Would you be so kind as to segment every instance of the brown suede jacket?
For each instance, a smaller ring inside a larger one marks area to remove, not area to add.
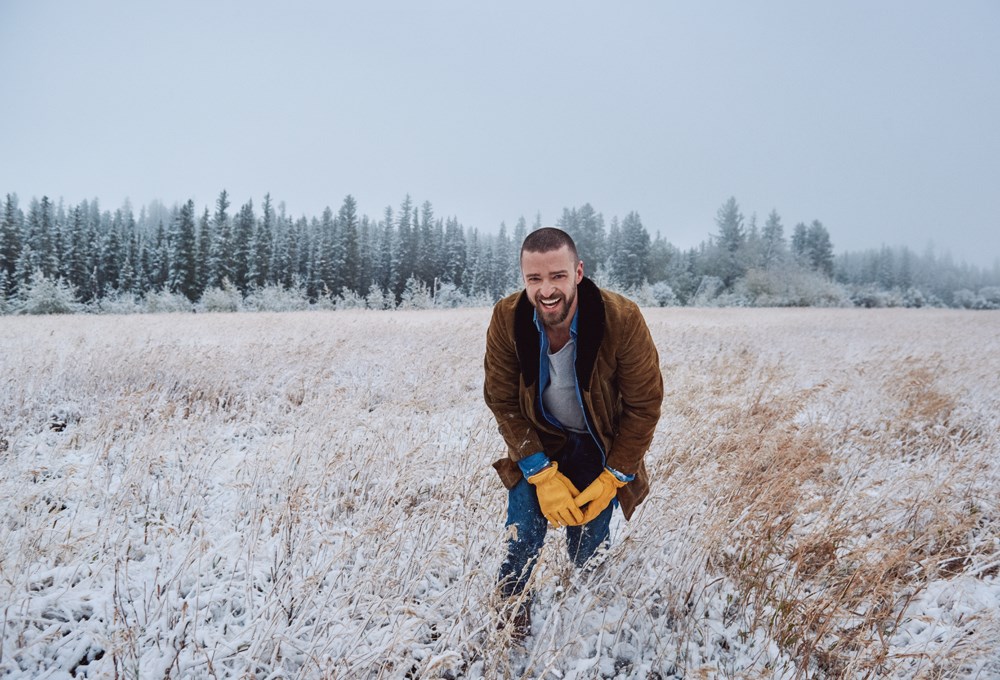
[[[626,520],[648,493],[649,481],[644,460],[660,415],[663,387],[657,351],[638,305],[622,296],[599,288],[585,277],[578,287],[577,359],[576,370],[588,424],[606,453],[606,466],[636,477],[617,492]],[[523,290],[496,303],[487,334],[484,391],[486,403],[493,412],[508,449],[508,456],[493,464],[506,488],[512,488],[523,477],[516,462],[537,452],[556,452],[564,442],[564,434],[545,420],[537,403],[541,341],[534,319],[534,309]]]

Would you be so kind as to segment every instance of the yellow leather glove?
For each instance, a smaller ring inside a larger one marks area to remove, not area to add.
[[[558,527],[563,526],[578,525],[582,523],[584,514],[573,499],[580,493],[568,478],[558,472],[558,464],[553,462],[549,466],[537,473],[527,478],[528,482],[535,486],[539,504],[543,514],[550,523]]]
[[[583,524],[587,523],[593,520],[606,509],[616,495],[618,489],[626,483],[621,481],[606,468],[586,489],[575,498],[575,502],[583,511]]]

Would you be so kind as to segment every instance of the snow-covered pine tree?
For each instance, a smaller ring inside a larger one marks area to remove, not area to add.
[[[759,266],[765,269],[769,269],[777,266],[784,262],[787,250],[783,227],[780,216],[776,209],[772,209],[768,216],[761,234],[761,241]]]
[[[413,202],[411,197],[408,193],[400,207],[396,225],[397,229],[393,262],[393,290],[397,299],[401,300],[402,293],[406,286],[409,278],[414,276],[417,253],[417,231],[414,224]]]
[[[200,297],[206,286],[211,273],[211,251],[213,238],[209,211],[206,205],[199,221],[196,250],[196,283],[195,288],[197,297]]]
[[[375,239],[376,245],[375,262],[373,276],[373,285],[377,285],[382,291],[389,292],[393,291],[394,277],[393,267],[394,261],[394,218],[392,206],[386,206],[382,220],[375,225]],[[393,305],[395,305],[395,296],[392,292]]]
[[[520,270],[520,248],[528,232],[528,228],[526,220],[522,215],[516,223],[512,237],[517,256],[518,273]],[[520,283],[520,275],[517,276]]]
[[[642,224],[640,216],[634,211],[628,214],[622,222],[617,237],[617,244],[609,259],[611,265],[609,275],[614,285],[624,290],[637,289],[646,279],[646,269],[650,248],[649,235]]]
[[[828,231],[819,220],[813,220],[807,231],[806,238],[810,266],[813,270],[821,273],[829,278],[832,278],[834,261],[833,254],[833,248]]]
[[[459,288],[463,288],[467,262],[467,246],[465,236],[457,218],[451,217],[446,220],[444,238],[444,261],[442,279],[446,282],[452,283]]]
[[[416,231],[416,256],[414,262],[415,269],[414,274],[433,293],[433,281],[441,275],[437,267],[437,245],[434,233],[434,214],[432,205],[430,201],[424,201],[421,207],[419,222]]]
[[[243,204],[233,220],[232,235],[232,241],[230,247],[230,258],[231,264],[230,281],[241,293],[245,293],[249,287],[251,272],[251,261],[254,256],[254,241],[256,233],[256,219],[251,199],[247,203]]]
[[[358,293],[365,294],[369,291],[375,276],[375,256],[377,249],[374,232],[376,226],[368,216],[364,215],[360,218],[358,229]]]
[[[353,196],[348,194],[344,199],[336,219],[335,241],[333,249],[333,290],[341,290],[346,289],[354,293],[360,293],[360,273],[357,204]]]
[[[718,270],[718,274],[726,288],[730,288],[746,271],[745,249],[746,243],[746,235],[743,223],[743,216],[736,201],[735,197],[730,197],[718,210],[716,218],[716,224],[718,228],[717,243],[719,250],[719,260],[716,264]]]
[[[804,223],[799,222],[794,227],[791,239],[791,252],[795,260],[804,267],[808,268],[810,265],[810,259],[808,251],[808,243],[807,228]]]
[[[253,241],[252,253],[249,264],[247,284],[249,288],[261,288],[273,282],[270,269],[273,255],[275,218],[274,212],[269,192],[264,198],[261,218],[258,222]]]
[[[157,226],[151,247],[148,252],[148,270],[150,274],[150,290],[162,290],[167,288],[170,275],[170,262],[169,239],[164,225],[161,220]]]
[[[312,237],[310,245],[311,254],[308,291],[311,299],[317,299],[324,295],[329,295],[334,289],[334,248],[336,226],[332,210],[328,205],[324,210],[319,221],[314,221],[312,225]]]
[[[501,222],[499,233],[495,236],[491,257],[495,260],[491,274],[490,293],[499,299],[508,293],[513,291],[514,287],[519,282],[514,278],[516,258],[515,254],[516,250],[512,241],[507,234],[506,224]]]
[[[22,245],[21,238],[23,215],[19,209],[16,195],[8,192],[5,199],[2,218],[0,216],[0,271],[4,271],[7,276],[5,292],[10,293],[14,283],[16,268]]]
[[[121,209],[115,211],[113,218],[105,230],[101,240],[100,259],[98,267],[98,273],[100,290],[98,294],[102,296],[120,288],[121,267],[124,256],[124,249],[122,241],[122,235],[124,216]]]
[[[188,200],[180,209],[172,225],[169,241],[170,247],[168,288],[173,292],[182,294],[189,300],[193,302],[199,298],[200,294],[197,278],[197,246],[195,234],[194,211],[195,210],[193,200]]]
[[[208,276],[202,284],[206,287],[221,287],[223,279],[232,279],[231,240],[232,242],[230,218],[227,211],[231,204],[229,200],[227,191],[223,189],[216,201],[216,209],[213,215],[212,226],[212,242],[209,247],[209,255]]]
[[[590,203],[586,203],[576,211],[576,225],[577,233],[574,237],[580,258],[584,261],[591,272],[595,273],[601,264],[605,261],[607,253],[604,220],[603,215],[595,210]]]

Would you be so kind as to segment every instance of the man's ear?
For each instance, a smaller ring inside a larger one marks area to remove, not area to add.
[[[584,264],[582,260],[579,260],[577,264],[576,271],[576,275],[575,279],[577,284],[581,282],[584,275]]]

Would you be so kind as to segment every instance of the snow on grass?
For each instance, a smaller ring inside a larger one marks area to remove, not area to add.
[[[1000,540],[998,536],[1000,469],[1000,314],[941,310],[647,310],[665,378],[664,412],[648,460],[655,486],[631,523],[614,518],[612,546],[591,574],[574,571],[554,530],[534,578],[534,630],[523,646],[513,645],[497,616],[494,582],[501,555],[505,494],[490,465],[504,447],[481,397],[483,348],[488,309],[440,311],[0,318],[0,629],[0,674],[16,677],[653,678],[686,677],[984,677],[1000,674]]]

